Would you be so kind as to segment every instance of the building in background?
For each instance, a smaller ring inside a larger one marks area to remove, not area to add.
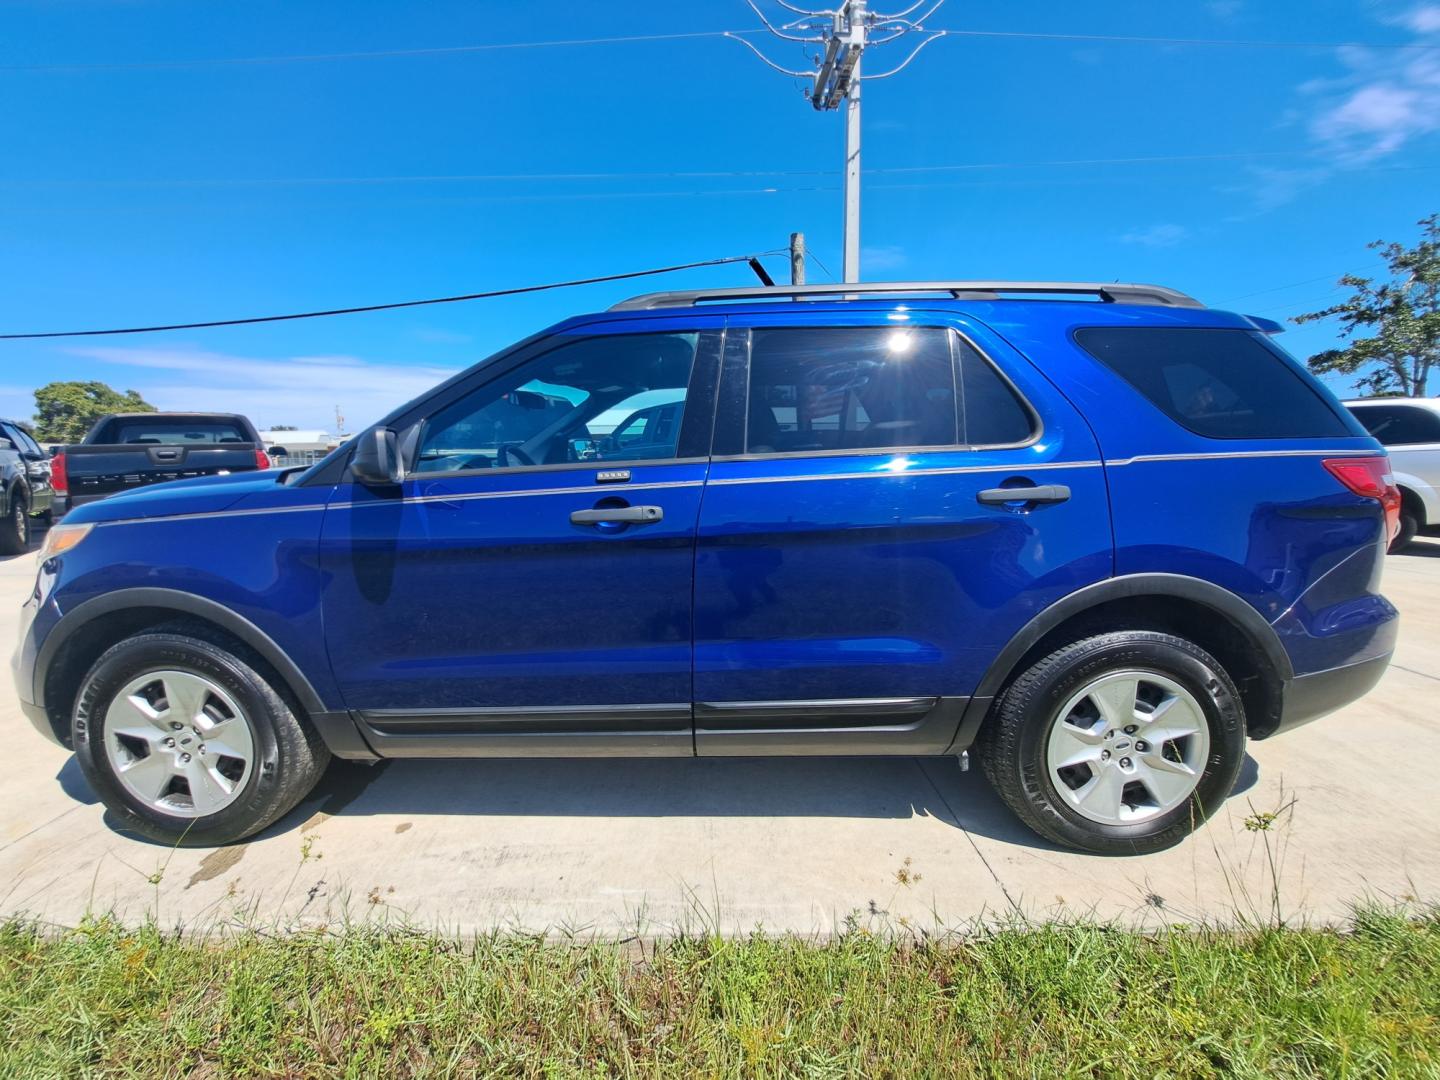
[[[341,435],[313,429],[309,430],[280,430],[259,432],[267,453],[275,467],[289,467],[313,464],[349,438],[348,434]]]

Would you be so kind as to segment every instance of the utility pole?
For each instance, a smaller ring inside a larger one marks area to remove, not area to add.
[[[805,243],[804,234],[800,232],[790,233],[790,269],[792,285],[805,285]]]
[[[845,103],[845,141],[842,281],[848,283],[860,281],[861,81],[886,78],[899,73],[931,42],[946,35],[947,31],[930,31],[923,24],[946,0],[938,0],[921,16],[909,18],[929,0],[920,0],[899,13],[885,14],[869,10],[869,0],[844,0],[836,10],[809,11],[794,6],[786,0],[776,0],[780,7],[802,16],[776,27],[752,0],[746,1],[770,33],[781,40],[807,43],[824,47],[812,57],[816,69],[813,73],[788,69],[777,64],[744,38],[727,34],[748,47],[774,70],[809,82],[805,94],[816,111],[835,111]],[[924,37],[901,63],[889,71],[861,77],[861,56],[867,47],[886,44],[913,32]]]

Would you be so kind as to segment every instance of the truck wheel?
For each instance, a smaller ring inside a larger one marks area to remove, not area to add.
[[[1174,846],[1217,810],[1232,790],[1245,754],[1245,717],[1234,683],[1218,662],[1195,644],[1181,638],[1156,632],[1130,631],[1103,634],[1066,645],[1028,667],[1006,690],[977,739],[983,770],[1004,801],[1035,833],[1066,847],[1103,854],[1142,854]]]
[[[167,844],[210,846],[232,842],[263,829],[294,807],[314,786],[331,756],[321,740],[252,665],[259,661],[239,646],[217,644],[193,633],[162,629],[125,640],[105,652],[84,677],[73,716],[73,744],[84,775],[123,828]]]
[[[8,513],[0,524],[0,554],[7,555],[23,554],[28,550],[30,537],[30,526],[27,503],[22,495],[15,493],[11,499]]]

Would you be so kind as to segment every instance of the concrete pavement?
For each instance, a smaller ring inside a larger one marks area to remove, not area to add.
[[[396,762],[368,767],[336,763],[307,802],[253,841],[218,850],[173,850],[116,833],[69,754],[38,737],[18,710],[6,676],[0,676],[0,730],[8,750],[0,774],[0,914],[22,913],[70,925],[90,910],[208,929],[235,922],[275,926],[385,919],[467,934],[502,928],[612,935],[665,933],[682,927],[829,933],[847,925],[936,927],[1018,910],[1037,918],[1085,913],[1149,924],[1274,914],[1330,921],[1360,897],[1440,899],[1440,648],[1440,541],[1429,540],[1388,561],[1385,589],[1403,612],[1401,645],[1387,677],[1366,700],[1289,735],[1253,746],[1240,785],[1221,817],[1179,848],[1146,858],[1096,858],[1053,849],[1016,823],[976,772],[962,773],[952,759],[476,761]],[[32,555],[0,560],[0,609],[14,610],[33,581]],[[0,624],[0,657],[14,648],[15,621]],[[1255,814],[1280,814],[1267,831],[1254,831]]]

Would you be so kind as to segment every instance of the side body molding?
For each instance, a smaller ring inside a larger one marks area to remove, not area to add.
[[[1295,678],[1292,663],[1273,628],[1254,607],[1230,591],[1202,579],[1176,574],[1146,573],[1110,578],[1079,589],[1044,609],[1012,637],[988,668],[969,703],[948,753],[959,753],[969,747],[994,700],[1028,650],[1050,632],[1069,619],[1107,602],[1138,597],[1168,597],[1195,602],[1215,611],[1249,638],[1279,680],[1286,686]]]
[[[178,590],[150,587],[120,589],[87,600],[65,613],[46,637],[35,664],[35,691],[38,705],[43,706],[46,682],[52,663],[68,641],[96,619],[118,611],[149,607],[197,617],[217,626],[241,640],[271,665],[310,717],[322,739],[337,757],[372,761],[377,756],[363,740],[349,712],[328,710],[306,675],[271,637],[244,617],[214,600]]]

